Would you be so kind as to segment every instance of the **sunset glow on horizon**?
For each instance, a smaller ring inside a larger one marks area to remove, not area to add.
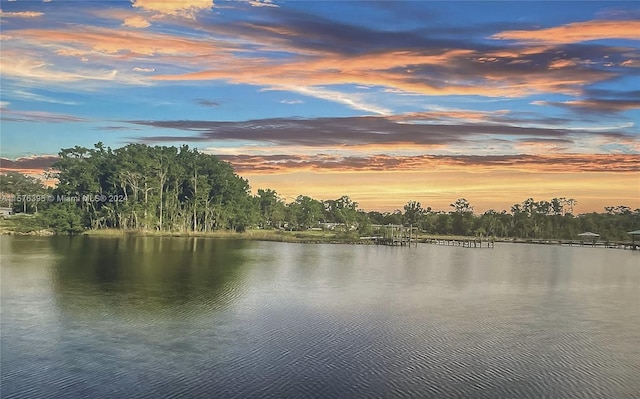
[[[260,188],[274,188],[287,203],[299,195],[331,200],[347,194],[365,210],[394,211],[412,199],[431,209],[447,211],[457,198],[467,198],[477,213],[490,209],[501,211],[530,197],[540,201],[561,197],[577,199],[576,213],[602,212],[604,207],[622,205],[640,209],[640,8],[637,2],[446,2],[332,2],[260,0],[217,1],[166,1],[146,0],[95,2],[57,1],[0,1],[1,5],[0,64],[0,170],[40,175],[55,162],[59,149],[77,146],[92,148],[98,141],[114,149],[132,143],[192,147],[232,163],[237,174],[248,180],[254,192]]]

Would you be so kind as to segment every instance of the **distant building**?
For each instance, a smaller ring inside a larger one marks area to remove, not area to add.
[[[10,216],[14,214],[12,208],[8,207],[0,207],[0,217]]]

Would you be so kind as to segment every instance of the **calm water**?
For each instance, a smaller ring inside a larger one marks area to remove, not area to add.
[[[1,237],[1,398],[178,398],[182,397],[253,398],[640,398],[640,253],[622,250],[507,244],[490,249],[472,249],[422,244],[416,248],[336,245],[314,245],[177,238],[130,238],[126,239]]]

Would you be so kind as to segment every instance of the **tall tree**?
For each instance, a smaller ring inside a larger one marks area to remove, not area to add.
[[[423,219],[423,217],[426,211],[422,206],[421,203],[413,200],[411,200],[406,204],[404,206],[404,224],[410,224],[414,226],[419,226]]]

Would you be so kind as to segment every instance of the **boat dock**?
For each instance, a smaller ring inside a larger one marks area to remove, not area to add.
[[[379,226],[378,235],[364,237],[360,237],[360,241],[368,241],[377,245],[398,246],[410,246],[413,244],[422,243],[469,248],[494,248],[495,241],[506,243],[537,244],[548,245],[571,246],[636,250],[640,250],[640,242],[634,241],[608,241],[586,240],[561,240],[539,239],[504,239],[482,238],[419,238],[413,228],[396,225],[390,225],[386,226]]]
[[[378,245],[401,246],[407,246],[411,245],[411,240],[407,238],[389,238],[380,237],[376,238],[375,243]]]
[[[377,245],[400,246],[409,246],[413,243],[418,244],[416,239],[417,235],[412,225],[406,227],[402,225],[393,225],[372,225],[376,230],[379,235],[367,237],[360,237],[361,240],[371,240]]]
[[[533,239],[512,239],[514,240],[502,241],[503,242],[535,244],[569,246],[592,247],[636,250],[640,249],[640,243],[627,241],[599,241],[577,240],[555,240]]]
[[[440,239],[434,238],[432,239],[428,239],[421,241],[427,243],[440,245],[455,246],[463,247],[468,248],[494,248],[494,241],[487,239],[483,240],[478,238],[460,239]]]

